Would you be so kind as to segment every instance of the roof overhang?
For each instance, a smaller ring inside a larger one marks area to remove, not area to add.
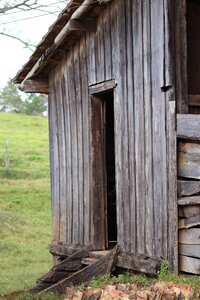
[[[25,92],[40,93],[48,93],[49,89],[48,84],[48,76],[51,69],[56,66],[63,57],[74,45],[86,31],[96,31],[96,20],[101,10],[105,8],[106,3],[111,0],[71,0],[58,17],[54,24],[49,29],[49,30],[37,47],[35,51],[28,61],[17,74],[13,80],[14,83],[20,84],[20,89]]]

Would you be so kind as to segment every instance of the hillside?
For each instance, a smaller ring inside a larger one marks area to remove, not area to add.
[[[48,243],[51,238],[50,211],[50,194],[49,171],[48,127],[48,120],[37,116],[29,116],[6,113],[0,113],[0,270],[0,294],[7,293],[14,290],[20,290],[31,286],[39,275],[48,270],[51,263],[51,256],[48,251]],[[5,145],[8,145],[7,155],[9,159],[5,167],[6,155]]]

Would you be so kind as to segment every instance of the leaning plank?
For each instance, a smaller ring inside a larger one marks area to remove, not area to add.
[[[191,257],[187,257],[187,256],[180,255],[179,258],[179,270],[181,271],[190,273],[195,274],[200,274],[200,259],[195,258]]]
[[[200,225],[200,215],[198,216],[192,217],[184,219],[179,219],[179,223],[178,225],[179,229],[190,228],[195,226]]]
[[[117,246],[112,250],[105,256],[101,258],[95,262],[81,270],[66,278],[54,285],[50,287],[43,291],[41,292],[64,292],[66,289],[66,287],[77,285],[90,280],[95,276],[98,276],[103,275],[110,272],[112,269],[115,258],[118,252],[118,248]]]
[[[184,218],[186,218],[198,216],[200,215],[200,205],[191,205],[187,206],[183,205],[184,206],[179,206],[179,208],[178,213],[179,217]]]
[[[39,292],[43,290],[52,285],[52,283],[56,283],[65,278],[70,276],[72,273],[70,272],[75,272],[83,268],[82,262],[81,264],[82,259],[89,256],[89,252],[86,250],[82,250],[75,252],[75,253],[58,264],[52,267],[50,271],[38,279],[36,284],[28,291],[33,292]]]
[[[178,200],[178,205],[196,205],[200,204],[200,196],[194,196],[190,197],[186,197],[180,198]]]
[[[135,255],[127,253],[120,253],[120,255],[118,255],[116,262],[116,266],[120,267],[121,268],[130,269],[148,274],[155,275],[156,275],[159,270],[161,261],[160,260],[156,258],[152,258],[141,255]]]
[[[56,241],[52,241],[49,246],[49,251],[54,255],[59,256],[63,257],[62,256],[66,257],[67,256],[73,255],[75,252],[83,250],[83,249],[87,251],[91,251],[93,248],[93,246],[91,245],[86,246],[82,245],[74,246],[70,246],[64,243]]]
[[[178,196],[180,197],[183,196],[190,196],[195,194],[200,193],[200,181],[192,181],[178,180],[177,185]]]
[[[200,179],[200,144],[194,143],[181,143],[183,142],[179,143],[179,151],[178,170],[178,176],[183,177]]]
[[[189,229],[183,229],[179,230],[179,243],[189,244],[200,245],[200,228],[191,228]]]
[[[200,245],[186,244],[179,244],[179,254],[192,257],[200,258]]]
[[[200,140],[200,115],[190,114],[177,114],[177,137],[186,139],[199,140]]]

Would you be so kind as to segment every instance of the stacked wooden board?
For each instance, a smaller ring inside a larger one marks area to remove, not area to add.
[[[191,141],[186,142],[180,141],[179,144],[178,175],[179,176],[178,185],[178,192],[179,222],[179,270],[185,272],[193,274],[200,274],[200,143],[196,141],[195,142]]]

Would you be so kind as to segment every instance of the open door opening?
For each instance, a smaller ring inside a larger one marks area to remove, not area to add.
[[[200,48],[200,36],[199,32],[200,24],[200,0],[188,0],[187,3],[187,15],[186,13],[187,21],[187,58],[188,80],[188,97],[189,113],[196,114],[200,114],[200,54],[199,56]]]
[[[105,132],[106,136],[106,145],[105,149],[106,157],[106,166],[107,188],[106,192],[107,200],[107,223],[108,237],[108,241],[107,245],[108,247],[112,246],[117,243],[117,233],[116,210],[116,193],[115,170],[115,153],[114,130],[114,109],[113,96],[113,92],[109,92],[103,95],[104,100],[106,108]]]
[[[114,120],[114,99],[113,90],[105,91],[92,95],[91,104],[91,163],[92,169],[91,176],[91,195],[93,215],[93,241],[95,249],[107,249],[113,247],[117,242],[116,199],[115,165],[115,155]]]

